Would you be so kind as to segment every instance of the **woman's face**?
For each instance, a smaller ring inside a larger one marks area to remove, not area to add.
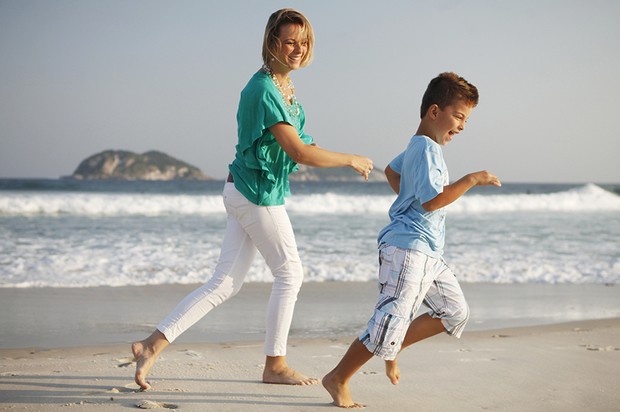
[[[301,63],[308,50],[308,42],[306,37],[301,32],[301,26],[294,24],[285,24],[280,27],[279,36],[278,36],[281,45],[275,56],[276,60],[276,64],[283,65],[282,69],[295,70],[301,68]]]

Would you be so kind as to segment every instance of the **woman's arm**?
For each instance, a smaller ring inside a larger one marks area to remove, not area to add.
[[[281,147],[294,162],[314,167],[326,168],[335,167],[350,167],[358,173],[368,180],[368,176],[373,167],[373,161],[367,157],[330,151],[319,147],[315,145],[308,145],[303,143],[294,127],[286,123],[278,123],[268,128]]]

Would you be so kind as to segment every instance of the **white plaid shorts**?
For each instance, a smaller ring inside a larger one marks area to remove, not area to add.
[[[366,330],[359,336],[359,340],[375,355],[385,360],[393,360],[399,354],[406,332],[423,302],[430,310],[429,314],[435,318],[440,318],[448,334],[460,337],[469,317],[469,309],[460,286],[453,272],[441,258],[437,259],[415,250],[400,248],[383,243],[379,248],[379,296],[373,315],[369,321]]]

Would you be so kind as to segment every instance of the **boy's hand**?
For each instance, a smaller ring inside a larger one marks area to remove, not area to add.
[[[488,185],[492,185],[500,187],[501,183],[498,177],[488,171],[484,170],[470,174],[470,175],[474,181],[475,185],[481,186]]]

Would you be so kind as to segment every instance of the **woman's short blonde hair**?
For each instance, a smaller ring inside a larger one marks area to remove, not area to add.
[[[290,24],[294,24],[300,26],[302,35],[305,35],[308,47],[306,53],[303,57],[300,66],[305,67],[311,63],[313,57],[314,35],[312,27],[308,19],[301,13],[293,9],[286,8],[274,12],[270,17],[267,23],[264,35],[262,51],[263,62],[266,64],[272,59],[279,49],[281,45],[278,37],[280,33],[280,29],[283,25]]]

